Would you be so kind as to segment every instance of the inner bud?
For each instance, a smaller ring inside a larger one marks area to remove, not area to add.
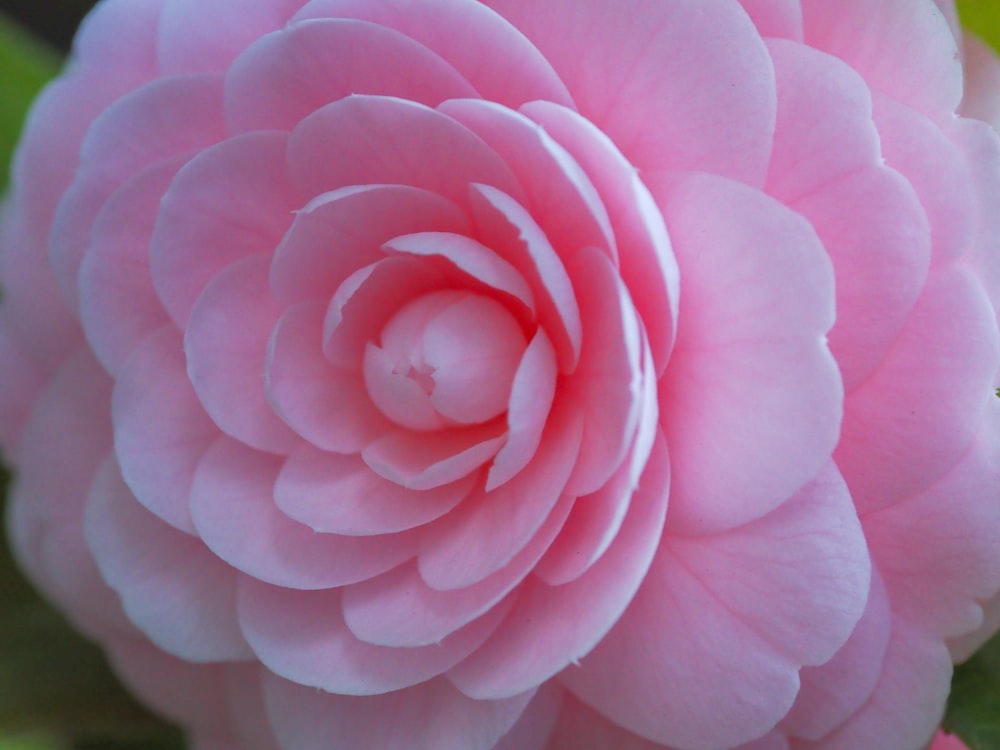
[[[458,424],[476,424],[495,418],[506,411],[514,376],[527,344],[524,332],[506,308],[490,298],[466,291],[449,290],[424,295],[401,308],[383,328],[378,345],[370,341],[366,348],[363,367],[365,383],[372,400],[388,418],[405,427],[416,430],[433,430]]]

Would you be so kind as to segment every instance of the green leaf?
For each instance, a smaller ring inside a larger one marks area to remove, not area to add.
[[[1000,53],[1000,0],[957,0],[957,6],[963,26],[976,35]]]
[[[944,724],[946,730],[961,737],[971,750],[1000,750],[1000,635],[997,635],[969,660],[956,668],[952,685],[952,691]]]
[[[49,49],[33,39],[23,30],[0,15],[0,80],[2,84],[2,95],[0,99],[0,191],[6,183],[11,155],[20,133],[25,114],[41,87],[58,72],[60,65],[58,57]]]

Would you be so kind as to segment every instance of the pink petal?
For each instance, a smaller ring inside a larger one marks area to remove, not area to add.
[[[489,292],[493,296],[498,292],[505,301],[513,297],[529,314],[534,312],[534,300],[530,287],[516,268],[493,251],[475,240],[460,234],[441,232],[422,232],[395,237],[386,242],[383,249],[392,252],[422,257],[441,258],[460,272],[457,276],[467,278],[470,283],[462,284],[463,288]]]
[[[494,457],[506,440],[503,425],[496,420],[485,424],[427,433],[416,433],[405,430],[395,430],[369,444],[361,453],[366,464],[379,475],[408,489],[427,490],[460,480],[475,471]]]
[[[81,346],[35,395],[19,443],[7,456],[17,464],[17,472],[10,485],[7,512],[7,533],[15,559],[48,599],[70,613],[74,625],[91,637],[105,637],[113,633],[135,633],[122,611],[117,597],[104,583],[83,537],[82,526],[88,488],[112,444],[109,417],[110,381],[87,347]]]
[[[645,398],[641,365],[645,343],[640,322],[626,288],[609,260],[598,250],[589,247],[580,251],[568,268],[580,306],[583,335],[579,366],[565,385],[565,392],[583,416],[584,433],[578,462],[569,484],[571,492],[578,495],[594,492],[607,482],[624,459],[644,411],[657,409],[656,400]]]
[[[293,131],[289,147],[289,169],[301,195],[312,197],[344,186],[374,184],[405,184],[437,193],[461,206],[467,205],[469,183],[486,183],[519,197],[521,191],[509,169],[499,156],[476,135],[450,117],[415,102],[389,97],[360,95],[351,96],[324,107],[303,120]]]
[[[931,0],[848,0],[832,5],[824,0],[802,0],[806,44],[846,61],[862,74],[869,86],[940,121],[955,111],[962,97],[962,68],[956,42],[945,18]]]
[[[182,328],[186,325],[196,300],[210,280],[225,268],[241,258],[264,252],[272,253],[292,219],[297,200],[285,174],[286,134],[255,133],[234,138],[202,151],[182,169],[163,199],[150,251],[150,261],[155,288],[173,320]]]
[[[844,646],[825,664],[803,668],[800,673],[801,688],[794,704],[779,726],[784,734],[801,739],[817,740],[839,727],[864,705],[875,689],[880,679],[890,636],[892,621],[886,589],[877,569],[873,569],[872,582],[865,612]]]
[[[221,558],[243,572],[266,583],[298,589],[320,589],[362,581],[382,573],[413,557],[416,551],[416,538],[411,535],[382,536],[369,539],[319,533],[290,519],[278,510],[274,501],[275,484],[281,465],[280,459],[257,452],[229,438],[222,437],[208,450],[198,467],[191,493],[191,513],[198,532],[208,547]]]
[[[1000,405],[995,398],[990,398],[988,415],[976,440],[953,469],[927,490],[863,517],[865,531],[873,556],[892,594],[894,612],[910,620],[934,635],[947,638],[959,636],[980,627],[983,616],[980,602],[993,596],[1000,587]]]
[[[377,340],[383,328],[403,305],[429,292],[447,287],[446,279],[442,271],[427,263],[409,256],[392,256],[378,261],[355,272],[340,285],[329,304],[324,322],[323,349],[328,359],[336,365],[349,368],[360,368],[366,345]]]
[[[837,730],[817,743],[795,743],[796,750],[855,750],[874,746],[885,750],[909,750],[925,746],[929,743],[941,720],[950,686],[952,667],[947,650],[937,638],[929,637],[921,630],[903,618],[894,616],[889,644],[878,685],[866,704]]]
[[[727,747],[764,735],[791,707],[799,688],[799,667],[824,663],[844,644],[863,612],[867,598],[870,569],[865,543],[848,491],[835,470],[828,470],[769,516],[721,535],[687,538],[667,536],[632,604],[604,640],[584,660],[581,668],[569,668],[560,678],[578,697],[627,729],[648,739],[685,748]]]
[[[560,713],[564,699],[564,691],[552,681],[539,687],[517,722],[492,750],[546,750]]]
[[[680,289],[679,272],[660,212],[634,167],[625,159],[611,140],[590,122],[571,110],[546,102],[532,102],[522,107],[522,112],[540,124],[581,166],[595,186],[608,212],[617,245],[624,249],[619,254],[622,278],[642,319],[659,374],[665,367],[674,339]]]
[[[383,258],[382,246],[392,238],[417,232],[454,232],[462,234],[468,232],[468,221],[453,203],[429,191],[403,185],[361,185],[341,188],[319,196],[296,214],[294,222],[276,250],[270,276],[272,293],[280,303],[289,304],[311,298],[329,299],[350,274]]]
[[[219,430],[204,411],[188,379],[180,334],[170,325],[166,325],[143,341],[125,363],[115,385],[111,412],[115,430],[115,452],[124,480],[139,502],[149,511],[178,530],[194,534],[188,502],[189,494],[196,466],[209,445],[219,436]]]
[[[963,269],[953,268],[933,272],[917,305],[883,365],[847,397],[841,440],[835,455],[862,514],[924,489],[947,473],[958,461],[973,440],[993,395],[993,382],[1000,356],[994,314],[979,283]]]
[[[267,349],[265,377],[267,396],[278,415],[297,433],[312,444],[322,449],[347,453],[359,452],[374,439],[386,433],[392,427],[368,398],[360,373],[335,367],[323,355],[322,347],[325,304],[318,301],[298,303],[287,310],[274,327]]]
[[[10,200],[3,201],[0,211],[0,243],[4,249],[0,256],[0,276],[3,280],[3,304],[0,315],[5,333],[29,363],[43,375],[53,372],[63,363],[69,353],[78,347],[82,337],[79,321],[64,304],[49,265],[44,241],[32,240],[29,236],[25,213],[13,194]],[[38,331],[45,331],[45,336],[39,336]]]
[[[828,459],[839,435],[843,391],[836,365],[825,345],[825,333],[834,321],[833,280],[829,260],[808,223],[769,198],[730,181],[698,175],[681,181],[668,190],[656,185],[653,191],[664,207],[684,281],[677,344],[660,386],[660,414],[672,455],[673,483],[669,524],[679,530],[703,532],[731,527],[768,513],[811,478]],[[752,408],[734,408],[734,404],[753,404]]]
[[[667,460],[651,458],[655,442],[661,433],[656,409],[644,409],[641,415],[633,442],[625,459],[609,480],[596,492],[579,498],[562,530],[534,571],[537,576],[551,586],[556,586],[574,581],[593,565],[604,553],[617,535],[629,509],[633,495],[650,460]],[[656,398],[656,379],[651,355],[647,349],[645,356],[643,395],[651,404]]]
[[[404,0],[384,0],[375,4],[362,0],[312,0],[297,14],[296,19],[333,17],[365,20],[397,30],[437,53],[463,75],[485,99],[513,107],[527,101],[542,99],[570,105],[570,95],[543,55],[513,26],[483,5],[462,0],[434,0],[418,7]],[[503,65],[495,64],[502,59]]]
[[[636,493],[623,526],[605,555],[578,580],[559,586],[549,586],[533,576],[522,587],[511,614],[479,650],[447,674],[449,678],[464,694],[480,699],[493,699],[514,695],[542,683],[590,652],[607,633],[625,610],[644,578],[658,546],[666,514],[669,489],[669,466],[665,443],[661,435],[640,489]]]
[[[116,188],[138,171],[161,160],[183,155],[208,147],[226,136],[221,114],[221,79],[214,74],[188,77],[162,78],[133,92],[114,103],[95,120],[81,148],[80,168],[73,186],[63,195],[53,221],[50,239],[50,256],[53,270],[67,303],[75,310],[78,306],[77,275],[89,237],[89,231],[100,208]]]
[[[305,0],[271,0],[266,3],[247,4],[241,0],[217,0],[210,5],[198,0],[168,0],[160,16],[156,47],[161,75],[218,71],[225,71],[244,49],[261,36],[284,26],[289,19],[302,5]]]
[[[432,317],[425,329],[422,344],[424,362],[433,369],[432,379],[434,384],[430,399],[439,414],[446,418],[462,424],[479,424],[504,414],[511,394],[511,386],[527,343],[523,330],[508,310],[499,302],[482,295],[468,295]]]
[[[139,505],[126,487],[114,462],[109,461],[104,464],[91,488],[85,522],[85,535],[103,576],[110,586],[117,591],[128,616],[156,646],[180,658],[196,662],[246,659],[252,656],[236,623],[236,572],[208,551],[201,542],[162,523]]]
[[[752,19],[762,37],[785,38],[797,41],[802,41],[802,13],[801,4],[796,0],[739,0],[744,9]]]
[[[831,182],[848,177],[858,169],[880,165],[880,136],[872,121],[872,94],[860,75],[841,60],[802,44],[783,40],[768,40],[768,48],[775,66],[778,100],[773,152],[768,174],[767,192],[787,204],[825,187]]]
[[[962,153],[969,168],[975,187],[974,195],[975,205],[973,242],[966,255],[966,261],[977,273],[995,309],[1000,309],[1000,140],[992,128],[982,123],[960,118],[952,129],[951,136]]]
[[[531,698],[530,694],[502,701],[473,701],[462,695],[442,679],[382,696],[360,697],[330,695],[269,675],[263,677],[265,700],[274,731],[282,747],[300,750],[329,750],[331,737],[336,737],[337,750],[439,750],[445,748],[461,748],[465,750],[491,750],[499,739],[514,725]]]
[[[915,189],[930,225],[934,262],[940,262],[953,259],[964,252],[970,243],[974,226],[975,184],[960,151],[941,128],[925,116],[883,95],[876,95],[875,100],[875,119],[887,165],[900,172]]]
[[[504,485],[491,491],[479,487],[454,511],[423,532],[418,562],[421,577],[432,588],[439,590],[457,590],[480,582],[504,568],[529,545],[558,506],[579,453],[581,426],[579,418],[566,408],[557,406],[542,437],[538,451],[525,469]]]
[[[830,255],[836,274],[837,320],[829,335],[830,347],[840,367],[846,392],[850,392],[879,366],[890,350],[911,313],[925,281],[930,259],[930,235],[923,210],[911,186],[897,173],[884,167],[862,169],[846,179],[833,183],[797,201],[790,206],[810,221]]]
[[[446,101],[438,109],[456,119],[478,135],[498,153],[524,188],[527,196],[524,206],[538,223],[564,262],[570,263],[579,249],[588,246],[598,247],[611,257],[617,259],[617,247],[605,206],[587,175],[573,157],[540,126],[523,115],[495,103],[477,99]]]
[[[267,715],[263,692],[262,679],[267,672],[257,660],[246,663],[227,665],[227,693],[230,716],[239,719],[233,722],[235,731],[238,736],[238,742],[233,750],[281,750],[276,740]]]
[[[579,358],[582,334],[579,310],[572,285],[564,264],[557,254],[543,231],[523,206],[510,196],[490,186],[477,184],[471,187],[471,200],[480,239],[501,257],[517,268],[528,282],[536,299],[538,322],[546,331],[556,350],[560,372],[567,373],[575,369]]]
[[[879,135],[872,122],[871,93],[859,75],[841,61],[800,44],[772,41],[770,45],[778,80],[778,114],[774,155],[768,177],[767,192],[809,219],[829,253],[837,276],[837,322],[830,334],[830,344],[848,392],[875,368],[885,355],[910,313],[924,283],[930,256],[929,234],[924,211],[912,187],[901,176],[883,165]]]
[[[0,315],[0,359],[5,363],[0,378],[0,389],[4,395],[0,402],[0,450],[8,456],[12,456],[30,412],[45,381],[44,375],[23,350],[7,330],[5,316]],[[5,311],[9,314],[11,308],[5,307]]]
[[[320,451],[308,445],[302,445],[283,464],[275,489],[275,503],[286,515],[318,532],[357,536],[391,533],[421,526],[449,512],[469,494],[477,477],[473,475],[454,483],[425,491],[409,490],[374,473],[359,456],[348,456]]]
[[[184,342],[189,377],[205,409],[224,432],[260,450],[286,452],[298,442],[297,436],[275,413],[267,399],[262,375],[271,332],[279,317],[280,311],[268,292],[267,275],[270,259],[265,253],[235,262],[215,277],[203,291],[194,307],[185,333]]]
[[[314,19],[294,22],[284,29],[260,38],[243,53],[228,70],[226,82],[226,117],[232,131],[240,133],[262,130],[292,130],[304,118],[329,103],[356,94],[373,94],[396,97],[433,106],[449,98],[474,96],[478,93],[447,63],[427,48],[392,29],[361,21],[338,19]]]
[[[971,34],[965,34],[962,43],[964,78],[964,92],[960,113],[963,117],[980,119],[992,125],[1000,125],[1000,64],[992,48]]]
[[[215,734],[229,732],[230,719],[226,699],[226,667],[218,664],[193,664],[163,652],[143,638],[114,638],[107,645],[109,657],[116,674],[134,695],[140,698],[143,703],[175,722],[182,723],[194,731]]]
[[[109,0],[85,18],[73,43],[73,52],[85,65],[111,68],[134,68],[142,71],[151,77],[156,73],[155,42],[159,18],[163,8],[171,0]]]
[[[574,0],[551,0],[542,8],[513,0],[491,0],[488,4],[507,18],[534,42],[564,80],[581,114],[610,136],[633,164],[644,170],[693,170],[713,172],[752,184],[763,183],[773,131],[775,102],[773,70],[761,38],[745,13],[733,3],[714,0],[693,0],[665,3],[654,0],[635,2],[626,14],[615,4],[592,6],[583,14]]]
[[[1000,590],[993,597],[982,603],[983,615],[982,623],[979,628],[958,638],[950,639],[946,642],[952,658],[955,663],[962,663],[968,659],[995,635],[1000,629]]]
[[[354,634],[362,640],[374,645],[397,646],[421,646],[435,643],[497,606],[531,571],[561,527],[574,500],[570,497],[563,496],[534,538],[502,569],[480,582],[464,589],[445,591],[432,590],[421,578],[416,563],[402,566],[374,579],[348,587],[345,591],[343,604],[345,620]]]
[[[489,636],[509,608],[501,606],[437,643],[417,648],[389,648],[367,644],[357,639],[348,628],[341,613],[341,596],[338,590],[304,592],[274,587],[246,578],[241,585],[239,598],[241,627],[256,655],[274,673],[299,684],[342,695],[368,696],[384,694],[421,684],[438,676],[472,652]]]
[[[104,205],[91,230],[90,244],[81,264],[79,283],[81,321],[96,355],[110,373],[117,375],[131,352],[146,335],[168,320],[156,296],[150,276],[148,251],[162,196],[182,162],[168,159],[147,168],[123,184]]]
[[[562,698],[562,706],[554,735],[549,743],[543,746],[545,750],[606,750],[611,747],[617,750],[667,750],[664,745],[652,742],[634,735],[569,694]]]
[[[495,457],[488,473],[485,488],[488,493],[509,481],[525,468],[537,452],[552,406],[556,391],[557,369],[556,355],[550,340],[543,329],[539,328],[526,348],[513,380],[507,412],[507,441]]]

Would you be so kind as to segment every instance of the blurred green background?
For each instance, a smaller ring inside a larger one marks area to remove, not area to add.
[[[59,615],[38,598],[16,572],[0,533],[0,750],[180,750],[183,746],[181,735],[145,712],[119,688],[99,651],[75,633]],[[47,80],[57,73],[79,21],[94,3],[90,0],[0,0],[0,191],[5,183],[10,156],[30,101]],[[956,671],[945,727],[961,735],[973,750],[1000,750],[1000,638],[995,638],[982,652]],[[1000,0],[957,0],[964,24],[1000,51]],[[6,476],[0,473],[0,487],[6,486]]]

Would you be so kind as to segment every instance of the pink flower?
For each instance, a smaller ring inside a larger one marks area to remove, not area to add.
[[[11,505],[12,539],[25,570],[88,634],[101,641],[136,694],[191,730],[200,748],[260,750],[654,750],[913,750],[928,743],[940,720],[953,663],[996,629],[1000,583],[1000,417],[996,305],[1000,294],[1000,138],[983,120],[957,117],[964,81],[952,8],[920,0],[662,0],[423,0],[105,0],[81,30],[70,71],[42,96],[28,124],[2,226],[0,345],[4,447],[18,474]]]

